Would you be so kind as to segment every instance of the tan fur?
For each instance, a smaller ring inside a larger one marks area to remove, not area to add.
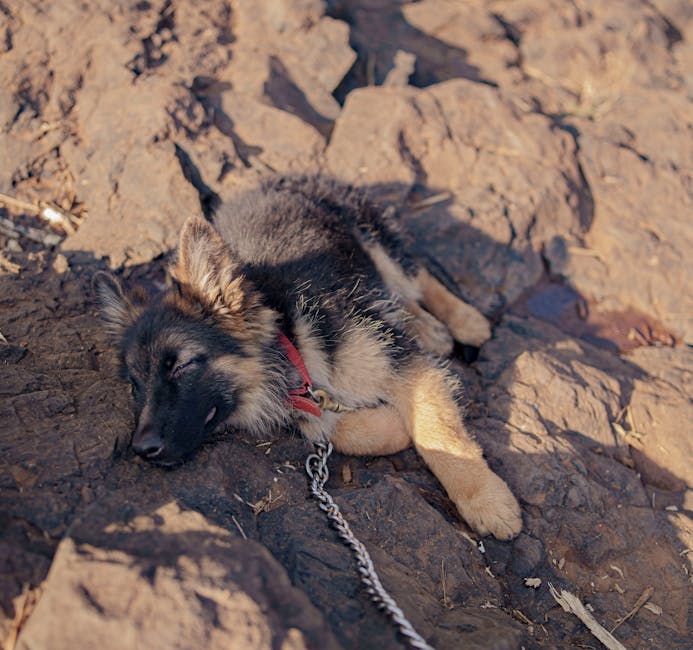
[[[295,324],[296,343],[315,386],[327,391],[333,398],[348,408],[368,407],[377,404],[383,387],[393,380],[392,372],[389,360],[384,350],[387,340],[375,334],[366,319],[354,319],[348,327],[343,340],[335,354],[333,365],[329,364],[325,354],[321,350],[308,317],[298,318]],[[329,439],[339,419],[335,413],[324,412],[321,418],[304,418],[299,423],[299,427],[306,438],[313,442],[322,442]]]
[[[421,292],[424,306],[437,318],[447,326],[455,339],[462,343],[479,346],[489,339],[491,335],[491,329],[488,321],[478,310],[464,302],[450,292],[425,269],[421,269],[418,274],[416,280]]]
[[[141,432],[147,429],[151,426],[152,416],[152,406],[150,402],[146,401],[140,413],[138,425],[137,430],[133,434],[133,438],[136,438],[141,435]]]
[[[301,355],[314,383],[328,390],[333,390],[331,379],[333,374],[333,370],[328,363],[327,357],[322,351],[311,323],[309,317],[298,317],[295,322],[294,327],[297,347],[300,351]]]
[[[407,312],[413,317],[406,322],[407,333],[414,338],[423,350],[441,357],[449,356],[453,349],[454,341],[447,327],[417,303],[408,303],[406,307]]]
[[[244,430],[252,435],[266,437],[274,432],[278,423],[289,423],[289,413],[283,404],[287,395],[269,391],[267,387],[275,382],[268,382],[268,376],[277,371],[273,368],[264,366],[258,355],[241,356],[233,354],[216,359],[212,367],[227,376],[234,386],[238,386],[239,404],[227,424],[232,427]]]
[[[159,345],[163,348],[167,348],[176,351],[178,363],[181,363],[188,359],[205,353],[205,348],[193,338],[185,335],[185,333],[174,330],[169,330],[159,334],[158,341]],[[131,367],[136,364],[137,354],[137,350],[129,350],[126,354],[126,364]]]
[[[139,290],[129,294],[125,292],[118,281],[110,274],[103,272],[98,272],[92,279],[92,285],[98,296],[100,304],[102,317],[106,325],[106,329],[111,335],[118,336],[139,317],[142,311],[142,306],[146,299]]]
[[[407,432],[404,421],[396,410],[391,406],[385,405],[374,408],[360,409],[351,413],[343,414],[330,441],[339,452],[352,455],[386,455],[396,453],[405,449],[411,445],[411,438]]]
[[[349,399],[348,406],[357,405],[371,405],[377,402],[383,387],[391,380],[392,374],[390,361],[384,349],[388,341],[374,332],[374,328],[370,327],[367,320],[358,320],[349,327],[335,355],[335,366],[331,381],[336,399]]]
[[[231,355],[215,360],[213,367],[227,376],[233,386],[237,386],[240,401],[228,424],[256,435],[267,435],[277,422],[289,420],[284,406],[285,394],[275,394],[266,388],[277,383],[268,381],[268,377],[278,371],[262,362],[261,347],[275,342],[277,313],[261,304],[258,294],[241,273],[228,247],[211,225],[200,218],[190,218],[185,222],[181,236],[176,264],[169,270],[175,289],[168,297],[182,313],[198,318],[204,318],[211,313],[218,325],[233,335],[244,347],[244,355]]]
[[[423,359],[415,361],[402,375],[401,389],[393,395],[394,403],[405,423],[417,450],[443,485],[464,519],[481,534],[490,533],[500,539],[510,539],[520,532],[522,523],[518,503],[503,480],[491,471],[483,457],[481,449],[464,428],[450,385],[450,378],[447,372]]]
[[[421,288],[416,280],[407,276],[397,262],[391,258],[379,244],[370,243],[365,245],[365,249],[385,283],[392,292],[401,298],[405,304],[416,303],[422,299],[422,292]]]
[[[400,377],[395,376],[384,348],[389,342],[376,335],[365,320],[351,323],[334,357],[334,366],[330,367],[317,342],[308,317],[296,322],[297,343],[316,386],[323,388],[347,407],[359,406],[386,396],[391,403],[338,415],[326,411],[320,419],[308,418],[298,423],[304,436],[313,442],[330,439],[340,452],[361,455],[381,455],[399,452],[414,442],[416,448],[443,485],[465,520],[481,534],[491,533],[499,539],[508,539],[519,533],[522,525],[519,506],[505,483],[489,469],[479,446],[466,432],[453,396],[450,375],[424,357],[409,366]],[[406,301],[405,309],[411,317],[404,325],[425,349],[443,355],[449,352],[453,341],[444,325],[419,305],[417,291],[433,312],[450,325],[459,341],[478,344],[491,333],[483,316],[451,294],[426,271],[421,271],[416,279],[418,288],[378,246],[369,251],[390,288]]]
[[[170,275],[177,290],[172,294],[172,298],[184,313],[194,312],[197,305],[215,314],[221,326],[230,331],[236,338],[249,340],[272,330],[276,316],[272,311],[262,306],[258,294],[241,273],[227,246],[212,226],[203,219],[189,218],[184,224],[178,251],[178,261],[170,268]]]
[[[374,455],[393,453],[405,448],[413,441],[417,450],[444,487],[465,520],[481,534],[491,533],[499,539],[510,539],[520,532],[522,524],[519,505],[503,480],[491,471],[483,457],[481,449],[465,429],[453,396],[452,380],[447,372],[425,359],[419,359],[408,367],[393,385],[390,394],[391,404],[372,409],[364,409],[342,416],[332,439],[335,448],[345,453]]]
[[[409,335],[415,339],[423,350],[430,352],[439,356],[446,356],[452,351],[453,340],[445,325],[441,323],[433,316],[424,310],[419,304],[423,297],[422,291],[416,279],[406,275],[399,264],[389,256],[381,246],[377,244],[369,243],[364,247],[388,288],[398,298],[402,308],[394,311],[392,315],[396,325],[403,326]]]
[[[462,343],[478,346],[490,338],[491,333],[489,323],[480,312],[451,293],[423,267],[414,279],[406,275],[399,264],[388,255],[379,244],[368,244],[365,248],[389,289],[400,299],[406,311],[413,317],[404,323],[408,333],[415,338],[422,348],[439,356],[449,356],[453,346],[453,338]],[[428,311],[422,309],[422,303]]]

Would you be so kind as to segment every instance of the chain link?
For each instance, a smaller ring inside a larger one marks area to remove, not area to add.
[[[320,444],[315,446],[316,452],[307,456],[305,468],[310,480],[310,491],[319,503],[319,507],[323,510],[343,541],[352,549],[357,565],[359,574],[367,592],[376,606],[390,616],[409,645],[418,650],[434,650],[415,630],[395,601],[384,588],[379,578],[369,554],[365,547],[354,535],[336,503],[323,487],[329,478],[328,460],[333,450],[332,443],[326,445]]]

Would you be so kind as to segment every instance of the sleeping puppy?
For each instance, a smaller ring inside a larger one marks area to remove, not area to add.
[[[101,274],[95,280],[105,322],[118,339],[123,370],[132,386],[137,420],[132,445],[137,454],[157,464],[172,465],[192,454],[210,434],[230,427],[261,435],[294,426],[311,442],[330,442],[344,454],[389,455],[414,445],[456,505],[462,517],[478,532],[509,540],[521,531],[520,507],[504,481],[489,469],[481,450],[466,430],[456,403],[457,382],[438,359],[451,351],[453,339],[478,345],[490,336],[487,321],[475,310],[454,296],[408,253],[394,217],[368,201],[362,192],[317,177],[274,177],[219,209],[212,223],[192,217],[184,224],[168,290],[149,302],[124,291],[115,278]]]

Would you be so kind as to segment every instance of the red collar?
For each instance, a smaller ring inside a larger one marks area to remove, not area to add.
[[[288,360],[292,364],[299,374],[303,383],[299,388],[289,390],[289,402],[292,408],[308,413],[317,417],[321,416],[322,412],[319,406],[311,396],[312,388],[312,381],[302,358],[295,346],[291,342],[282,332],[279,332],[278,337],[280,345]]]

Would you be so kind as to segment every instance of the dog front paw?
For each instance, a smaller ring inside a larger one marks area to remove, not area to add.
[[[509,540],[520,534],[522,527],[522,522],[520,506],[505,482],[500,477],[489,470],[473,495],[465,499],[459,499],[455,501],[458,510],[467,523],[477,532],[481,535],[491,534],[499,540]]]

